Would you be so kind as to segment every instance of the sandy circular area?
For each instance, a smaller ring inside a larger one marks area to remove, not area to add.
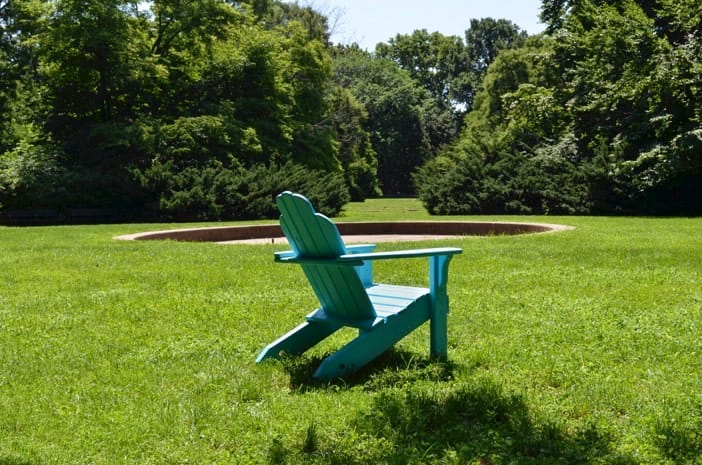
[[[554,224],[532,223],[501,222],[421,221],[419,222],[353,222],[336,224],[345,241],[349,243],[364,243],[431,240],[470,236],[484,236],[547,233],[575,229],[569,226]],[[214,242],[226,244],[254,244],[287,243],[278,224],[267,225],[250,225],[180,229],[146,232],[114,237],[120,240],[165,240]]]

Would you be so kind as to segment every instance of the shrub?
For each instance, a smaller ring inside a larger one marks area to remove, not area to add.
[[[319,170],[291,161],[283,163],[270,162],[268,158],[260,153],[260,145],[255,132],[228,123],[224,117],[201,116],[181,118],[158,129],[152,159],[149,166],[133,171],[141,186],[152,195],[150,207],[167,219],[188,220],[218,220],[275,218],[279,215],[274,196],[284,190],[293,190],[304,194],[314,203],[320,212],[330,215],[336,215],[349,200],[349,190],[341,172]]]
[[[24,208],[36,206],[55,206],[63,196],[61,182],[67,175],[66,171],[61,165],[62,151],[52,143],[40,144],[33,136],[25,140],[21,140],[12,150],[0,154],[0,207],[15,208]]]
[[[174,219],[218,220],[275,218],[279,215],[274,196],[285,190],[300,192],[311,200],[319,212],[332,216],[336,215],[350,199],[342,174],[312,170],[302,165],[291,163],[267,166],[259,164],[247,168],[237,162],[225,168],[221,163],[211,161],[201,167],[189,167],[177,171],[173,164],[156,162],[141,175],[142,182],[158,199],[157,208],[164,217]]]
[[[443,154],[429,161],[414,174],[414,181],[420,198],[429,212],[435,214],[517,213],[548,214],[580,214],[588,212],[591,206],[588,172],[571,161],[575,147],[568,143],[558,144],[537,150],[532,154],[517,152],[500,143],[475,142],[469,143],[463,142],[446,150]]]
[[[413,177],[419,197],[429,212],[436,215],[455,214],[465,214],[477,212],[480,208],[480,201],[476,194],[476,184],[480,182],[482,167],[475,159],[464,159],[456,161],[446,157],[436,157],[427,163],[414,173]]]

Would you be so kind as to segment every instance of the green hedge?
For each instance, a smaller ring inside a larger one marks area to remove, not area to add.
[[[349,193],[342,174],[310,169],[304,166],[290,162],[280,165],[267,166],[260,164],[247,168],[242,165],[227,167],[213,161],[201,167],[191,166],[175,172],[172,164],[155,163],[140,176],[144,185],[156,197],[152,208],[156,209],[167,219],[183,220],[187,219],[210,220],[276,218],[280,213],[275,204],[275,196],[285,190],[300,192],[308,197],[320,212],[330,216],[335,216],[350,199]]]

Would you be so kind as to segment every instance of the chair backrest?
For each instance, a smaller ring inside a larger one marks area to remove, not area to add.
[[[346,248],[335,224],[327,217],[315,211],[308,199],[301,195],[285,191],[277,196],[276,202],[281,212],[280,225],[292,249],[298,258],[312,260],[301,265],[323,309],[329,316],[348,321],[360,321],[374,318],[376,314],[363,285],[356,271],[352,266],[346,265],[314,264],[314,260],[332,259],[346,253]]]

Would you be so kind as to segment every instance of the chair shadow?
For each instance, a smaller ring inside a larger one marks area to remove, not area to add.
[[[403,351],[390,350],[353,376],[330,383],[316,381],[311,375],[325,356],[292,357],[284,362],[293,390],[301,392],[359,386],[374,393],[370,406],[357,413],[350,426],[370,436],[371,442],[384,444],[381,455],[373,458],[380,463],[474,463],[484,465],[500,463],[527,464],[579,464],[604,463],[615,465],[632,465],[638,462],[633,457],[614,450],[611,445],[616,440],[593,425],[572,430],[549,418],[543,418],[531,411],[521,396],[505,392],[501,385],[483,378],[472,377],[461,381],[454,380],[454,372],[461,368],[454,364],[436,361]],[[312,453],[317,463],[359,463],[354,445],[321,439]]]
[[[614,438],[592,425],[573,430],[548,419],[536,417],[520,396],[506,393],[496,384],[483,379],[465,382],[407,384],[400,388],[385,388],[376,393],[369,407],[359,411],[348,426],[356,431],[363,431],[368,444],[383,444],[383,448],[376,448],[372,457],[373,463],[403,464],[414,463],[470,464],[490,465],[503,463],[518,464],[557,464],[582,465],[596,463],[605,463],[613,465],[633,465],[638,462],[631,456],[612,449]],[[314,449],[305,452],[314,455],[315,463],[324,464],[344,463],[350,465],[365,463],[369,458],[358,452],[365,445],[345,442],[329,438],[319,438]]]
[[[600,463],[631,465],[637,462],[631,457],[622,455],[611,449],[612,438],[591,426],[578,431],[569,431],[549,419],[537,419],[520,396],[506,393],[498,384],[484,380],[429,387],[409,386],[401,390],[386,390],[375,397],[370,408],[356,417],[355,426],[390,444],[387,460],[397,463],[416,463],[431,457],[443,463],[479,463],[485,465],[496,463],[533,464],[581,464]]]
[[[317,380],[313,376],[314,372],[321,363],[330,354],[312,355],[302,355],[281,358],[282,365],[290,379],[290,387],[293,392],[306,392],[312,390],[321,390],[347,388],[363,385],[366,390],[375,390],[399,384],[422,380],[445,381],[452,379],[456,367],[453,362],[436,360],[413,353],[392,348],[384,353],[352,375],[330,381]]]
[[[7,456],[0,456],[0,465],[32,465],[32,463],[19,458],[15,458]]]

